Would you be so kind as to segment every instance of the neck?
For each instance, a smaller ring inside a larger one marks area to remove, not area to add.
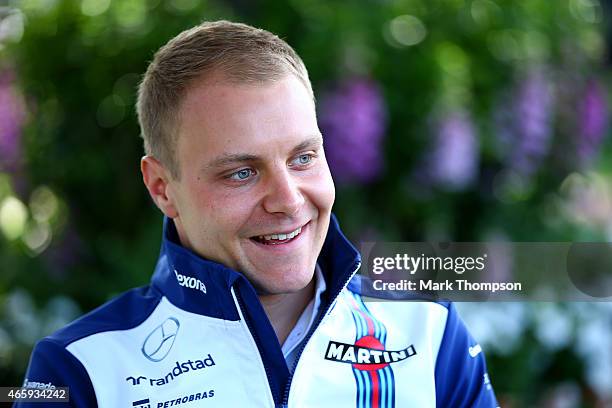
[[[314,298],[315,278],[313,275],[313,278],[307,286],[301,290],[293,293],[270,295],[260,295],[259,297],[265,311],[272,325],[280,343],[282,345],[293,328],[309,302]]]

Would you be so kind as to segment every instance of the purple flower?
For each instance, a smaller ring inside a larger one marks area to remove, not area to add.
[[[13,168],[18,162],[20,157],[20,140],[22,128],[25,118],[25,111],[23,101],[13,84],[14,77],[11,72],[6,72],[0,73],[0,168],[9,169]]]
[[[337,181],[341,183],[348,183],[352,182],[365,183],[376,179],[382,171],[383,163],[382,143],[386,125],[386,110],[383,98],[376,83],[370,80],[362,78],[357,78],[346,82],[323,96],[319,105],[319,115],[321,128],[324,136],[326,154],[332,173]]]
[[[468,113],[456,109],[435,122],[436,143],[429,157],[429,168],[430,178],[437,184],[445,189],[452,191],[463,190],[473,182],[478,172],[479,160],[479,145],[474,127]]]
[[[604,90],[599,82],[591,79],[588,83],[579,103],[578,112],[579,116],[578,121],[579,134],[578,147],[578,155],[580,160],[585,162],[592,158],[600,145],[607,129],[608,123],[608,106]]]
[[[510,105],[504,104],[499,107],[496,113],[497,130],[500,152],[511,169],[524,176],[528,176],[534,173],[543,159],[548,153],[550,147],[552,127],[551,123],[553,99],[550,90],[550,84],[546,77],[543,68],[532,68],[519,84],[513,95]]]

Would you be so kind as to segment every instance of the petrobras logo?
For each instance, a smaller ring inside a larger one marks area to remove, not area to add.
[[[158,362],[164,359],[169,353],[175,341],[180,325],[179,321],[173,317],[169,317],[162,323],[152,330],[145,339],[140,350],[146,358],[154,362]]]
[[[211,390],[201,392],[193,393],[177,397],[169,400],[158,402],[156,406],[158,408],[166,408],[171,407],[182,404],[186,404],[195,401],[199,401],[205,399],[212,398],[215,396],[215,392],[212,388]]]
[[[325,359],[331,361],[352,364],[355,369],[361,370],[372,371],[384,368],[391,364],[405,360],[417,354],[413,344],[401,350],[385,350],[380,341],[373,336],[368,335],[361,338],[352,344],[330,341],[325,354]]]
[[[176,269],[174,271],[177,281],[180,286],[186,287],[192,289],[198,290],[205,294],[207,293],[206,287],[203,282],[196,278],[180,274]]]
[[[184,374],[201,370],[210,367],[215,366],[216,364],[210,352],[205,358],[201,359],[188,360],[183,362],[176,361],[171,370],[161,377],[157,378],[152,378],[141,375],[131,376],[125,378],[125,381],[130,382],[132,386],[146,385],[153,386],[162,386],[174,381],[178,377]]]

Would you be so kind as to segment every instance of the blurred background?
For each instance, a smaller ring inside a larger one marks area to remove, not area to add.
[[[348,236],[356,243],[365,240],[410,241],[433,240],[478,241],[612,241],[612,144],[609,127],[612,2],[593,0],[289,0],[5,0],[0,3],[0,385],[20,385],[34,342],[126,289],[148,283],[160,247],[161,217],[142,185],[138,162],[143,152],[134,107],[136,86],[155,50],[179,32],[206,19],[224,18],[249,23],[275,32],[288,41],[303,58],[309,70],[317,99],[320,124],[338,191],[335,210]],[[460,304],[462,315],[487,352],[490,375],[502,407],[612,407],[612,303],[531,303]]]

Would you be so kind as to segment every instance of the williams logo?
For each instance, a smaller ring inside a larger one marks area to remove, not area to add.
[[[206,294],[207,292],[205,284],[201,281],[199,279],[181,274],[174,270],[175,275],[178,283],[181,286],[201,291],[202,293]]]
[[[179,321],[173,317],[169,317],[161,324],[154,329],[146,338],[143,343],[141,350],[144,356],[151,361],[158,362],[164,359],[169,353],[175,341],[180,325]]]
[[[391,364],[405,360],[417,354],[413,344],[402,350],[395,351],[385,350],[379,340],[372,336],[364,336],[358,340],[353,344],[349,344],[332,341],[329,342],[325,355],[325,359],[332,361],[352,364],[355,369],[371,371],[381,369]]]

